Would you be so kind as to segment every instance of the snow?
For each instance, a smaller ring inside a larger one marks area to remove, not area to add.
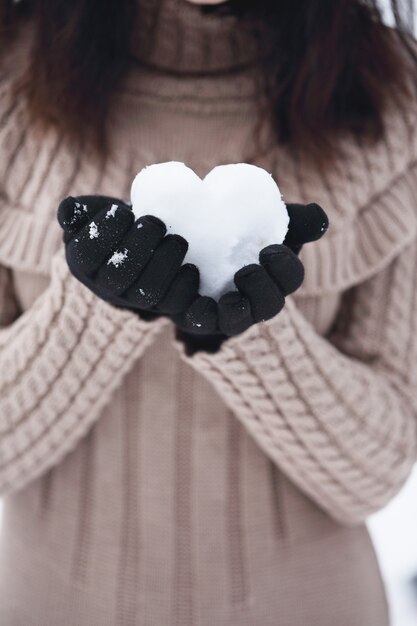
[[[95,222],[94,221],[90,223],[89,228],[89,233],[90,239],[93,239],[98,237],[98,228]]]
[[[117,211],[118,205],[116,204],[112,204],[111,208],[106,212],[106,214],[105,218],[108,219],[111,217],[115,217],[116,209]]]
[[[107,265],[112,264],[117,268],[122,264],[127,257],[128,255],[128,250],[125,248],[123,252],[119,251],[115,251],[111,258],[108,260]]]
[[[82,205],[77,201],[74,202],[74,207],[73,214],[70,220],[67,220],[66,224],[67,222],[70,226],[76,223],[81,215],[82,215],[82,211],[87,211],[87,207],[86,205]]]
[[[138,173],[133,182],[131,192],[132,207],[136,218],[147,214],[156,216],[166,224],[168,233],[181,235],[189,242],[189,249],[183,262],[196,264],[200,271],[200,293],[216,298],[235,287],[233,281],[234,273],[244,265],[258,263],[260,250],[270,244],[282,243],[288,230],[289,217],[279,189],[270,173],[259,167],[244,163],[216,166],[203,180],[182,162],[171,161],[146,167]]]

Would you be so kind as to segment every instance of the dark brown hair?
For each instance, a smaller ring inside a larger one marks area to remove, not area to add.
[[[410,95],[410,62],[417,70],[417,60],[409,32],[412,19],[412,3],[391,0],[396,29],[385,27],[377,0],[229,0],[227,7],[249,23],[267,25],[273,46],[264,63],[263,86],[275,129],[274,140],[299,144],[312,154],[330,157],[332,153],[333,139],[340,130],[377,138],[383,132],[383,110],[389,93]],[[35,21],[35,36],[29,66],[24,76],[16,83],[16,90],[24,91],[34,120],[57,125],[71,137],[89,137],[102,153],[106,148],[106,120],[112,93],[129,67],[129,43],[138,0],[0,0],[1,45],[6,45],[17,31],[20,20],[30,19]]]

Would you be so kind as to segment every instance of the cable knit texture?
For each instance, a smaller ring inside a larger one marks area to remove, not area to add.
[[[374,552],[363,522],[366,516],[384,506],[403,485],[416,459],[417,309],[417,145],[415,104],[392,97],[385,112],[386,134],[376,145],[340,135],[340,156],[324,171],[290,146],[269,146],[268,124],[261,132],[262,156],[256,157],[254,136],[259,102],[256,81],[259,41],[228,16],[208,16],[178,0],[142,1],[132,51],[136,59],[113,101],[109,155],[100,162],[85,145],[70,145],[52,128],[41,137],[31,128],[24,100],[11,97],[11,80],[24,66],[30,50],[30,25],[3,62],[0,80],[0,357],[0,488],[5,500],[0,557],[0,621],[1,625],[154,626],[299,626],[304,623],[325,626],[385,626],[388,622],[385,596]],[[202,176],[219,163],[251,161],[273,173],[288,202],[319,202],[330,216],[331,228],[323,239],[302,249],[307,278],[279,316],[225,342],[219,353],[186,356],[168,320],[147,322],[99,300],[68,273],[55,209],[63,196],[98,192],[127,199],[134,174],[146,164],[176,159],[184,161]]]

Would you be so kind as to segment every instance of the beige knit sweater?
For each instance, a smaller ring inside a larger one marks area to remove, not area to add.
[[[88,150],[69,145],[53,130],[40,137],[30,126],[24,101],[11,101],[10,82],[28,56],[27,35],[2,66],[0,90],[0,326],[0,485],[5,505],[0,554],[0,625],[5,626],[335,626],[383,626],[388,623],[386,601],[373,549],[362,521],[387,503],[403,485],[416,458],[417,308],[417,126],[415,106],[392,99],[386,114],[386,134],[377,145],[370,146],[346,136],[340,137],[341,157],[323,171],[290,148],[274,145],[254,162],[273,172],[288,201],[319,202],[330,215],[331,229],[320,242],[303,247],[306,281],[274,320],[254,326],[241,336],[228,340],[217,354],[200,353],[187,358],[170,322],[160,319],[149,323],[99,300],[69,274],[62,252],[61,235],[55,216],[57,204],[66,194],[104,193],[127,198],[133,174],[146,164],[173,159],[184,161],[202,175],[217,164],[251,160],[258,99],[254,77],[257,46],[230,17],[202,17],[197,9],[177,0],[140,0],[141,17],[133,47],[140,62],[132,68],[113,104],[111,147],[107,160],[100,164]],[[196,77],[185,73],[189,69],[204,72]]]

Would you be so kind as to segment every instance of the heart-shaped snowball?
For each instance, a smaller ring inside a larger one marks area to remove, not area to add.
[[[181,162],[172,161],[148,166],[141,170],[134,179],[131,191],[132,208],[136,218],[146,215],[154,215],[165,223],[168,233],[182,235],[190,245],[184,262],[194,263],[200,270],[200,293],[217,299],[227,291],[235,289],[233,278],[235,272],[245,265],[259,262],[259,251],[267,245],[282,243],[288,230],[289,217],[280,192],[270,173],[259,167],[243,163],[217,166],[203,179]]]

